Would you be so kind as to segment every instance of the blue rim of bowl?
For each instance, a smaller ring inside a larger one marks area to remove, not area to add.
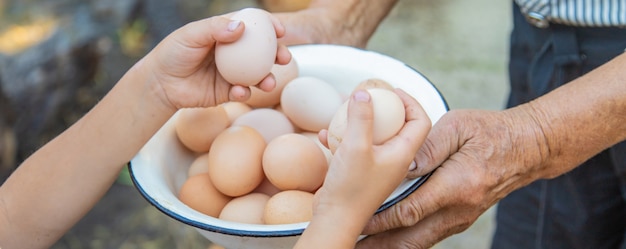
[[[144,198],[153,206],[163,213],[180,222],[204,230],[229,235],[252,237],[278,237],[297,236],[302,234],[305,228],[271,231],[253,231],[249,230],[225,228],[190,219],[175,212],[165,207],[153,198],[143,189],[134,176],[132,166],[132,162],[128,162],[128,168],[133,184]],[[421,177],[408,188],[396,197],[382,205],[376,212],[377,213],[381,212],[399,202],[419,188],[432,174],[432,172]]]
[[[148,194],[137,181],[133,172],[132,161],[128,163],[128,170],[133,184],[143,197],[153,206],[163,213],[180,222],[200,229],[221,234],[249,237],[278,237],[297,236],[302,234],[305,228],[270,231],[256,231],[237,229],[226,228],[208,224],[207,223],[193,220],[178,214],[167,208],[162,205]],[[434,171],[418,178],[411,186],[394,198],[382,205],[375,213],[379,213],[396,204],[411,194],[421,186],[433,173]],[[404,66],[414,71],[425,79],[435,90],[443,103],[446,112],[450,110],[447,102],[439,90],[427,77],[417,70],[405,63],[403,63]],[[359,50],[370,53],[375,53],[396,60],[398,60],[387,55],[377,52],[349,46],[341,45],[315,44],[307,44],[303,45],[295,45],[292,47],[307,46],[331,46],[342,47]]]

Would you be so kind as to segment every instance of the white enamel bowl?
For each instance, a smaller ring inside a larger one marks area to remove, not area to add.
[[[172,218],[195,228],[209,240],[228,249],[252,248],[265,249],[291,248],[308,223],[307,222],[282,225],[254,225],[225,221],[205,215],[183,204],[177,197],[178,190],[186,179],[187,169],[194,158],[190,152],[177,140],[172,122],[168,122],[161,128],[130,162],[129,168],[133,182],[142,195],[155,207]],[[333,84],[340,92],[348,94],[361,81],[371,78],[378,78],[386,81],[395,87],[401,88],[418,100],[429,116],[433,124],[448,110],[447,104],[437,89],[420,73],[402,62],[383,54],[345,46],[331,45],[301,45],[289,47],[299,66],[301,76],[315,76]],[[381,211],[398,202],[411,193],[427,180],[428,176],[405,181],[396,189],[379,209]]]

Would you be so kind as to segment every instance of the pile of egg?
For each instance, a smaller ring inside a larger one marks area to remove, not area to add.
[[[179,199],[188,206],[207,215],[230,221],[255,224],[284,224],[308,221],[312,215],[313,194],[323,183],[332,155],[331,150],[322,145],[317,134],[321,129],[328,129],[342,108],[347,108],[346,97],[325,81],[312,76],[298,76],[297,60],[293,59],[286,65],[273,65],[272,70],[278,85],[269,93],[252,87],[252,97],[246,102],[228,102],[215,107],[180,109],[175,118],[175,127],[177,136],[183,145],[195,154],[196,158],[189,167],[188,178],[179,191]],[[390,88],[387,84],[378,80],[367,80],[356,88]],[[401,113],[400,127],[389,129],[390,124],[383,124],[384,130],[399,130],[404,123],[404,112]],[[396,109],[404,111],[402,102],[398,99]],[[383,107],[387,110],[381,113],[392,113],[393,107]],[[370,91],[374,102],[374,93]]]
[[[238,102],[229,102],[215,107],[182,109],[176,114],[175,127],[177,136],[182,144],[197,156],[189,168],[188,177],[179,191],[179,199],[188,206],[207,215],[230,221],[255,224],[285,224],[309,221],[312,215],[313,195],[323,182],[335,149],[340,142],[347,125],[347,100],[332,85],[316,77],[300,76],[297,62],[294,58],[286,65],[273,64],[276,51],[276,37],[267,13],[257,9],[243,9],[231,18],[239,18],[246,23],[246,33],[236,42],[216,46],[216,64],[221,75],[230,82],[242,82],[248,85],[259,81],[270,71],[276,79],[276,87],[270,92],[264,92],[252,86],[250,99],[244,103]],[[356,87],[369,89],[374,107],[374,143],[377,144],[394,135],[403,125],[405,120],[403,103],[387,83],[377,80],[369,80]],[[328,129],[328,141],[330,150],[321,144],[317,136],[321,129]],[[270,41],[265,44],[258,41]]]
[[[225,220],[256,224],[281,224],[301,222],[310,220],[313,193],[322,185],[331,156],[331,152],[318,141],[317,132],[327,127],[335,112],[343,102],[343,97],[328,83],[313,77],[298,77],[298,68],[295,59],[286,65],[274,65],[272,71],[278,85],[270,92],[265,92],[253,87],[251,98],[245,102],[229,102],[215,107],[182,109],[176,114],[175,127],[177,136],[185,147],[196,153],[197,157],[189,167],[188,178],[179,191],[179,199],[192,208],[205,214]]]

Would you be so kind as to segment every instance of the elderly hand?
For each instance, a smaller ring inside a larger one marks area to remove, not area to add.
[[[294,12],[277,13],[275,14],[285,26],[287,31],[284,37],[280,38],[279,42],[287,45],[310,44],[337,44],[353,46],[364,48],[367,43],[367,39],[359,39],[354,32],[358,32],[358,30],[345,29],[340,25],[340,21],[334,19],[332,15],[332,10],[325,8],[310,8]]]
[[[322,0],[312,0],[308,8],[299,11],[280,13],[275,14],[285,26],[287,31],[284,37],[278,41],[287,45],[306,44],[338,44],[365,48],[369,39],[374,33],[378,26],[391,10],[398,0],[344,0],[340,1]]]
[[[513,190],[526,185],[540,176],[556,175],[556,172],[547,172],[535,166],[541,165],[545,150],[540,130],[521,108],[499,112],[471,110],[452,111],[443,116],[434,127],[415,159],[418,166],[410,175],[416,177],[435,170],[427,182],[404,200],[374,217],[365,229],[365,234],[373,234],[358,244],[358,249],[375,248],[429,248],[446,237],[465,230],[487,209]]]
[[[626,139],[626,124],[623,119],[626,108],[624,76],[625,55],[621,55],[591,72],[532,101],[513,108],[497,112],[473,110],[452,111],[443,116],[434,126],[425,143],[416,156],[417,169],[410,175],[419,176],[436,169],[430,179],[405,200],[374,217],[364,231],[374,235],[362,241],[356,248],[426,248],[455,233],[465,230],[481,213],[514,190],[522,187],[537,179],[553,178],[571,170],[590,158],[613,145]]]

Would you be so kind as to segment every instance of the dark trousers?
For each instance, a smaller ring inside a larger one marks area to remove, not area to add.
[[[537,181],[512,193],[498,203],[496,218],[496,229],[491,248],[501,249],[518,248],[528,249],[551,248],[626,248],[626,141],[604,151],[568,173],[554,179]],[[511,34],[509,73],[511,88],[508,107],[515,106],[529,101],[596,68],[623,52],[626,47],[626,29],[616,28],[576,28],[553,24],[547,29],[537,28],[529,24],[514,3],[514,27]]]

